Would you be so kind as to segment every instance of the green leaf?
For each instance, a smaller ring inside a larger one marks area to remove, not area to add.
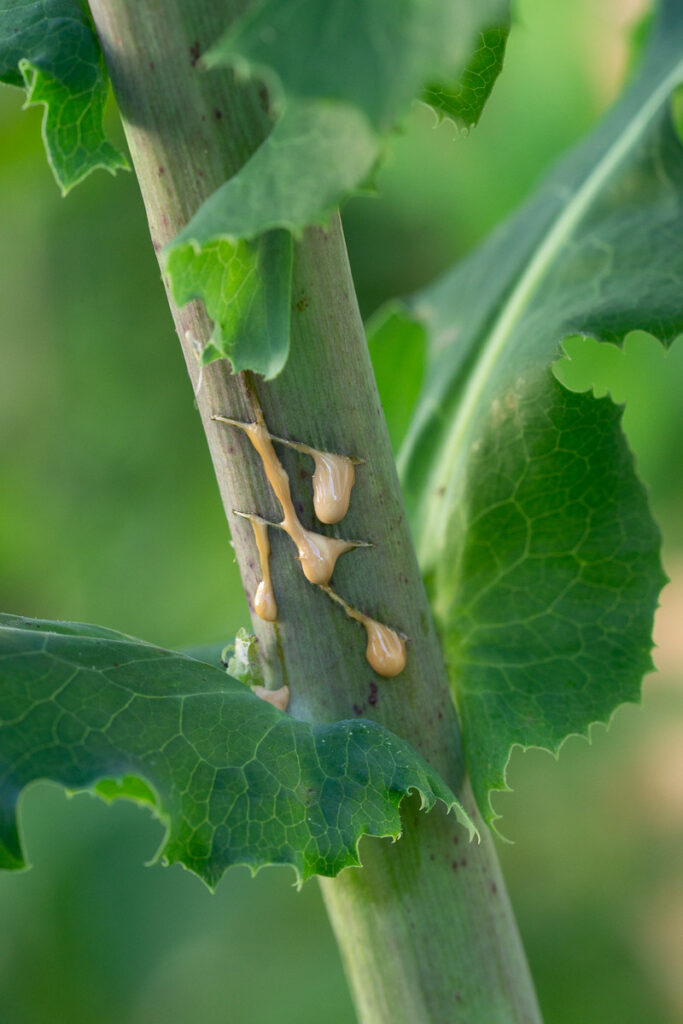
[[[476,46],[481,29],[506,23],[508,5],[501,0],[360,0],[264,0],[251,6],[203,60],[208,67],[229,63],[241,74],[264,78],[278,106],[283,107],[294,97],[301,99],[332,99],[361,109],[379,132],[387,132],[428,82],[456,82]]]
[[[404,313],[422,323],[429,334],[426,380],[399,463],[421,561],[431,587],[448,654],[456,700],[463,720],[466,756],[479,806],[491,821],[490,788],[502,788],[509,751],[514,743],[556,750],[566,734],[587,732],[592,721],[606,721],[619,702],[636,699],[641,675],[648,669],[652,618],[663,577],[659,559],[659,538],[619,428],[619,412],[610,402],[566,393],[551,375],[564,338],[576,334],[620,344],[629,331],[642,327],[668,345],[683,328],[683,151],[672,121],[672,95],[683,78],[683,6],[672,1],[664,3],[639,75],[597,131],[562,162],[527,205],[463,263],[409,302]]]
[[[232,65],[242,77],[256,75],[266,80],[278,118],[275,127],[238,173],[209,197],[182,232],[166,248],[166,269],[176,302],[201,297],[217,327],[202,360],[228,356],[235,370],[251,369],[273,378],[283,367],[289,348],[289,301],[291,266],[283,259],[262,273],[261,236],[282,228],[299,237],[306,226],[326,223],[333,211],[348,197],[367,190],[370,176],[381,155],[385,137],[429,81],[456,83],[482,27],[506,20],[507,0],[487,0],[477,5],[465,0],[336,0],[332,6],[324,0],[262,0],[237,19],[226,37],[200,60],[203,67]],[[485,70],[486,88],[482,89],[476,68],[459,87],[446,88],[438,103],[457,119],[470,103],[480,108],[495,78],[490,63]],[[477,69],[486,63],[477,57]]]
[[[639,700],[642,675],[651,670],[652,621],[664,575],[659,562],[659,533],[649,514],[646,494],[634,471],[633,461],[620,427],[621,411],[609,400],[569,392],[546,373],[534,386],[528,381],[508,391],[470,455],[462,504],[450,521],[445,550],[450,569],[439,573],[436,600],[452,679],[461,716],[466,755],[476,797],[490,821],[493,817],[488,795],[492,789],[506,789],[505,770],[512,746],[541,746],[556,753],[569,733],[586,733],[594,721],[606,722],[620,703]]]
[[[297,104],[279,120],[271,133],[237,174],[220,187],[200,208],[187,226],[166,248],[169,253],[177,246],[190,242],[201,245],[224,238],[234,243],[239,239],[252,239],[272,229],[283,228],[298,235],[306,225],[325,222],[341,200],[369,175],[378,156],[377,142],[363,114],[348,105],[324,102]]]
[[[410,426],[411,415],[419,394],[424,374],[426,339],[422,325],[406,317],[399,303],[390,302],[381,307],[366,324],[366,334],[374,371],[381,397],[393,450],[397,452]]]
[[[447,82],[432,85],[424,92],[423,99],[442,117],[449,118],[463,130],[468,130],[475,126],[478,122],[498,76],[502,70],[509,29],[509,24],[493,25],[481,33],[478,45],[458,81],[453,84]]]
[[[235,372],[250,368],[269,379],[277,375],[285,364],[289,350],[289,332],[292,244],[291,236],[285,231],[270,231],[254,241],[213,240],[204,244],[194,241],[175,243],[168,253],[165,265],[174,301],[180,305],[200,297],[215,325],[211,340],[200,355],[203,365],[222,357],[229,358]]]
[[[313,874],[335,875],[346,866],[358,864],[357,843],[362,834],[399,837],[401,830],[399,804],[408,791],[418,791],[427,810],[439,799],[473,832],[475,828],[446,785],[406,743],[374,723],[358,720],[315,727],[285,715],[217,668],[99,627],[0,616],[0,868],[24,867],[16,819],[16,805],[22,789],[36,779],[50,779],[72,790],[93,789],[108,800],[122,796],[150,805],[168,829],[158,856],[166,863],[180,862],[213,887],[231,864],[247,864],[254,871],[267,864],[290,864],[301,881]]]
[[[77,0],[6,0],[0,14],[0,81],[27,89],[26,106],[44,104],[43,135],[48,161],[64,195],[93,170],[101,167],[113,173],[119,168],[129,168],[126,158],[105,139],[102,122],[108,87],[108,80],[99,44],[88,17]]]
[[[356,187],[356,173],[368,176],[378,156],[377,143],[363,115],[350,107],[326,103],[312,103],[295,107],[284,116],[239,173],[222,185],[200,208],[184,230],[164,248],[165,267],[175,302],[182,304],[192,298],[201,298],[216,326],[202,359],[204,363],[228,356],[235,372],[250,369],[272,379],[283,369],[289,352],[292,243],[290,232],[298,235],[305,224],[324,223],[341,200]]]

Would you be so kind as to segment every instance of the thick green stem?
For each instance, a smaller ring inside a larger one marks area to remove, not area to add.
[[[253,386],[272,433],[319,448],[362,457],[348,517],[331,533],[373,543],[340,558],[333,585],[350,603],[409,636],[407,670],[391,681],[376,676],[366,663],[364,631],[319,589],[305,582],[290,539],[275,530],[272,539],[272,571],[279,612],[278,627],[252,617],[271,686],[290,683],[292,715],[318,722],[364,715],[379,721],[409,740],[432,762],[471,808],[472,802],[463,775],[459,735],[442,657],[415,556],[352,283],[339,219],[335,217],[328,230],[310,229],[295,250],[291,357],[283,374],[269,385],[232,375],[225,360],[204,369],[201,387],[193,338],[205,344],[213,329],[199,303],[171,308],[197,397],[248,598],[251,603],[260,574],[251,526],[233,514],[234,508],[277,519],[281,512],[266,482],[261,464],[242,432],[210,419],[215,414],[254,420]],[[490,838],[484,827],[481,845],[470,845],[454,820],[438,810],[426,815],[411,801],[406,804],[401,842],[363,841],[363,866],[323,882],[323,890],[353,988],[360,1019],[367,1024],[459,1021],[486,1024],[540,1021],[537,1004]],[[90,0],[117,97],[157,251],[182,228],[201,202],[246,160],[269,129],[266,98],[258,84],[237,86],[229,72],[202,72],[196,60],[243,5],[212,0]],[[285,449],[282,456],[303,521],[312,528],[310,457]]]

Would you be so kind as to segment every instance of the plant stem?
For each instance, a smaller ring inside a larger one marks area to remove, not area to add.
[[[195,343],[206,344],[213,328],[199,303],[171,308],[195,391],[250,605],[259,579],[255,542],[249,523],[232,513],[235,508],[277,520],[281,512],[265,480],[261,463],[242,431],[210,419],[215,414],[252,422],[256,396],[272,434],[361,459],[349,513],[335,534],[373,543],[340,558],[333,585],[350,603],[410,637],[407,668],[396,679],[382,680],[366,664],[364,631],[321,591],[304,580],[289,537],[272,530],[272,572],[279,613],[277,627],[252,616],[270,686],[291,685],[291,714],[319,723],[362,715],[377,720],[409,740],[441,773],[472,811],[472,801],[463,774],[459,734],[441,651],[416,561],[350,273],[339,218],[334,218],[327,230],[309,229],[295,249],[291,355],[283,374],[270,384],[232,373],[224,360],[204,368],[200,388]],[[354,993],[360,1020],[367,1024],[450,1022],[502,1024],[540,1021],[534,993],[490,837],[483,825],[481,845],[468,845],[463,831],[440,809],[424,815],[413,799],[404,803],[404,836],[398,844],[375,840],[362,842],[363,866],[321,884]],[[91,0],[91,7],[119,105],[157,251],[185,225],[200,203],[243,164],[269,130],[266,96],[257,83],[237,85],[229,72],[202,71],[196,61],[245,4],[215,0]],[[305,524],[313,528],[309,457],[288,449],[278,453],[290,476],[293,497]]]

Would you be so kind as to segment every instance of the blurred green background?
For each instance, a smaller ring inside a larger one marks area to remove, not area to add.
[[[228,638],[248,620],[194,401],[171,325],[134,178],[96,174],[62,201],[40,150],[40,111],[21,112],[19,92],[0,90],[0,337],[0,608],[17,613],[101,623],[173,648]],[[683,683],[683,487],[680,397],[683,386],[683,344],[666,358],[650,338],[634,335],[623,354],[575,348],[560,372],[578,388],[595,381],[627,405],[625,424],[663,529],[669,584],[657,626],[659,674],[646,680],[644,707],[620,709],[609,730],[595,728],[592,745],[570,739],[557,762],[539,751],[514,756],[510,779],[517,792],[497,798],[504,830],[516,843],[499,849],[548,1024],[672,1024],[683,1021]],[[296,894],[288,871],[230,871],[213,897],[183,869],[144,868],[160,840],[160,827],[132,805],[105,806],[87,796],[69,800],[56,788],[40,784],[27,793],[22,805],[25,845],[35,869],[23,875],[0,875],[0,1024],[263,1024],[352,1024],[353,1011],[315,882]],[[414,109],[381,176],[382,198],[351,203],[344,218],[358,292],[366,315],[388,296],[418,287],[464,252],[530,190],[547,165],[592,125],[620,88],[628,61],[627,28],[644,5],[636,0],[520,0],[505,70],[479,128],[468,138],[456,138],[424,108]]]

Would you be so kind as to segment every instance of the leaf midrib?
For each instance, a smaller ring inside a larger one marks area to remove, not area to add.
[[[421,499],[423,510],[429,495],[429,504],[421,520],[421,529],[417,544],[419,558],[424,569],[428,564],[425,538],[431,538],[429,546],[435,549],[434,538],[442,536],[446,526],[440,507],[449,501],[457,477],[456,468],[464,453],[464,443],[482,398],[509,339],[562,245],[570,236],[604,183],[642,135],[652,118],[683,77],[682,59],[650,95],[567,204],[528,263],[517,284],[509,294],[499,314],[493,323],[469,382],[466,386],[447,435],[441,447],[434,478],[424,489]],[[440,488],[445,488],[441,497],[436,497]],[[399,459],[399,472],[404,469]]]

